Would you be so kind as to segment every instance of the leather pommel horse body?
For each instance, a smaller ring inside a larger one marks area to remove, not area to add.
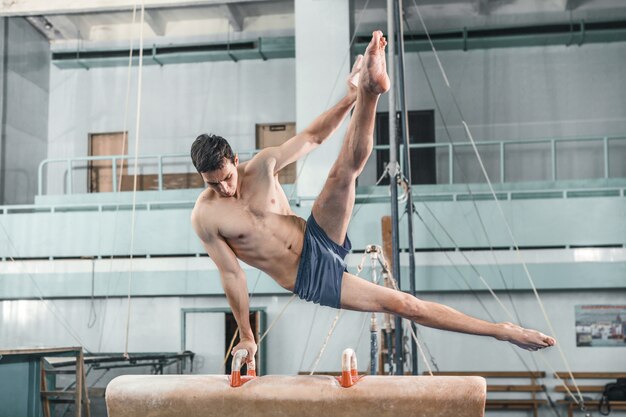
[[[117,377],[109,383],[106,392],[106,400],[109,417],[228,417],[234,416],[259,417],[279,416],[284,417],[317,417],[327,415],[346,417],[398,417],[484,417],[486,384],[482,377],[430,376],[359,376],[352,372],[352,382],[347,387],[341,379],[330,376],[275,376],[249,377],[238,387],[232,387],[233,376],[223,375],[130,375]]]

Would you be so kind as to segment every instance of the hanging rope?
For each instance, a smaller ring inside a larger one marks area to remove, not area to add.
[[[366,0],[366,2],[358,17],[355,29],[350,41],[348,50],[350,52],[357,34],[357,32],[360,26],[365,12],[368,8],[370,0]],[[340,70],[335,78],[333,86],[330,91],[326,106],[325,107],[329,106],[338,81],[341,77],[344,65],[350,56],[349,52],[340,66]],[[297,188],[297,185],[308,157],[308,154],[303,160],[299,168],[295,179],[293,183],[293,188],[287,201],[291,201]],[[284,313],[287,306],[293,301],[294,297],[293,295],[281,312],[268,328],[260,339],[258,343],[265,338],[273,326]],[[249,292],[250,299],[254,295],[254,291],[261,275],[261,271],[259,271],[252,291]]]
[[[493,249],[494,247],[487,232],[486,227],[471,188],[467,180],[468,176],[459,161],[458,152],[452,140],[452,136],[449,129],[429,76],[424,64],[421,54],[417,52],[417,56],[423,73],[435,104],[437,112],[442,123],[446,136],[447,140],[450,144],[453,155],[453,159],[456,164],[457,170],[461,172],[462,177],[465,178],[465,187],[470,196],[471,202],[479,220],[484,237],[486,238],[490,253],[492,257],[509,300],[517,319],[517,323],[522,324],[522,322],[510,292],[501,268]],[[405,15],[405,23],[411,32],[410,27]],[[450,182],[453,183],[454,179],[450,177]]]
[[[129,271],[127,303],[127,313],[125,334],[124,357],[128,358],[129,354],[128,350],[130,326],[131,308],[131,299],[133,272],[134,246],[135,240],[136,205],[138,174],[138,165],[140,130],[141,102],[142,84],[143,56],[143,39],[145,12],[144,0],[141,0],[140,26],[139,49],[138,78],[137,101],[137,105],[135,129],[135,145],[134,162],[133,185],[132,207],[131,216],[131,237],[130,248]]]
[[[461,118],[464,129],[479,163],[482,172],[486,180],[499,212],[505,223],[506,229],[513,244],[517,255],[520,261],[539,305],[542,313],[551,332],[556,337],[556,333],[551,321],[545,309],[545,307],[538,293],[536,286],[525,261],[524,260],[507,218],[498,199],[488,174],[486,170],[470,129],[464,117],[455,94],[451,87],[447,76],[425,23],[419,7],[415,0],[413,1],[416,11],[436,60],[441,74],[453,100],[455,107]],[[559,343],[557,343],[557,349],[567,369],[569,375],[577,391],[581,405],[583,404],[583,397],[573,376],[571,368]]]
[[[315,359],[311,367],[311,372],[310,370],[309,376],[314,374],[321,359],[329,341],[334,332],[335,329],[342,315],[344,310],[339,310],[336,315],[327,334]]]
[[[18,263],[12,255],[7,255],[8,259],[14,264],[20,268],[24,274],[28,277],[36,291],[38,298],[53,315],[68,333],[85,351],[89,353],[91,352],[72,327],[53,303],[44,298],[44,293],[40,286],[31,273],[25,270],[23,262],[22,264]],[[0,220],[0,225],[6,237],[10,247],[13,253],[18,254],[17,249],[10,235],[6,229],[3,222]]]
[[[413,328],[412,324],[413,322],[403,317],[403,321],[404,320],[410,324],[407,326],[410,330],[411,335],[416,344],[421,357],[427,368],[430,376],[434,376],[428,360],[424,354],[424,350],[416,333]],[[388,273],[387,274],[394,290],[401,292],[398,286],[397,281],[393,274],[389,268],[388,263],[384,255],[382,248],[379,247],[380,252],[379,255],[381,259],[379,261],[383,269],[384,273]],[[433,359],[431,356],[431,360]]]
[[[431,81],[423,61],[421,54],[417,51],[417,56],[423,73],[435,104],[437,112],[441,120],[448,142],[450,143],[454,161],[457,167],[457,171],[461,172],[462,177],[466,179],[465,186],[470,196],[471,201],[480,223],[483,235],[487,241],[490,253],[496,266],[499,276],[517,320],[518,324],[523,325],[522,321],[517,310],[502,270],[496,256],[488,233],[486,227],[470,186],[467,180],[468,177],[463,167],[459,162],[459,156],[452,140],[452,136],[440,106]],[[463,280],[468,288],[484,310],[493,321],[495,320],[476,292],[471,287],[455,263],[448,254],[444,252],[448,260]],[[437,217],[425,201],[423,204],[440,227],[452,241],[456,250],[460,252],[461,250],[460,246],[452,239],[450,234]],[[444,249],[442,245],[438,240],[428,225],[413,205],[413,211],[423,223],[429,233],[438,245],[440,249]],[[532,372],[531,368],[526,362],[516,347],[510,346],[511,350],[518,358],[528,372]],[[553,412],[560,417],[550,396],[546,391],[544,391]],[[534,369],[538,372],[539,368],[535,361],[534,356],[531,359],[534,365]],[[411,30],[409,23],[405,15],[404,20],[407,27]],[[453,183],[453,177],[449,180]]]
[[[309,375],[313,375],[320,361],[330,339],[334,332],[336,326],[344,310],[340,309],[337,312],[323,343],[322,344],[311,366]],[[364,253],[358,266],[357,267],[357,277],[362,272],[365,258],[366,258],[366,254]],[[309,335],[308,333],[307,341],[309,340],[312,332],[313,326],[311,325],[309,329]],[[304,360],[304,355],[307,350],[305,346],[305,350],[301,362],[301,367]],[[314,316],[315,317],[317,310],[317,308]]]
[[[124,111],[122,135],[122,142],[119,154],[125,156],[128,136],[128,119],[130,95],[131,82],[134,39],[132,35],[132,28],[134,28],[136,23],[137,1],[133,5],[131,25],[131,34],[129,44],[129,48],[126,83],[126,88],[124,106]],[[98,346],[98,353],[102,350],[102,343],[104,335],[104,328],[106,321],[106,315],[108,308],[109,297],[112,278],[109,278],[107,284],[102,310],[102,321]],[[109,257],[109,277],[112,275],[115,249],[117,241],[118,233],[114,233],[111,248],[111,253]],[[117,192],[121,192],[123,180],[124,164],[125,159],[121,158],[120,165]],[[120,204],[116,206],[114,218],[113,230],[117,231]]]

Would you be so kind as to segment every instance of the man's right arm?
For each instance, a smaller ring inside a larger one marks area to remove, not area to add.
[[[232,250],[218,232],[209,225],[194,211],[192,218],[192,224],[205,249],[218,268],[220,275],[222,286],[239,328],[240,336],[240,343],[232,350],[244,349],[248,350],[249,354],[248,358],[252,358],[256,352],[256,345],[249,319],[249,300],[246,276]]]

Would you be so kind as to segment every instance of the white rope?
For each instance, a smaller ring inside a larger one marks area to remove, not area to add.
[[[471,261],[464,251],[460,250],[458,252],[465,260],[488,291],[494,298],[505,313],[510,321],[515,322],[516,320],[513,315],[494,291]],[[455,240],[438,219],[435,214],[425,202],[423,202],[424,205],[440,227],[456,248],[460,249]],[[453,265],[457,265],[445,251],[445,255]],[[425,224],[424,220],[418,214],[418,218]],[[465,283],[470,287],[469,282]]]
[[[409,326],[408,327],[410,331],[412,337],[416,344],[421,357],[427,368],[430,376],[433,376],[433,372],[427,359],[424,353],[423,349],[419,340],[414,330],[412,325],[411,325],[413,322],[406,319],[403,319],[409,322]]]
[[[327,334],[325,339],[311,368],[309,375],[313,375],[315,372],[324,352],[331,337],[333,333],[344,310],[339,310],[336,315],[332,323],[329,331]]]
[[[272,322],[268,327],[267,329],[259,339],[258,344],[260,344],[264,339],[273,327],[275,325],[285,312],[289,305],[295,300],[296,296],[294,293],[289,300],[282,309]]]
[[[44,305],[54,316],[76,342],[77,341],[87,352],[91,352],[82,341],[78,335],[73,329],[67,320],[61,315],[60,311],[57,311],[57,307],[47,299],[45,299],[43,291],[31,273],[27,271],[24,271],[24,265],[17,262],[13,256],[8,255],[8,259],[16,265],[20,265],[24,272],[29,278],[37,292],[37,296]],[[9,244],[13,250],[13,252],[17,254],[18,252],[11,238],[2,221],[0,221],[0,226],[1,226]]]
[[[131,308],[131,298],[133,271],[133,263],[135,235],[136,211],[137,182],[138,180],[138,163],[139,149],[140,127],[141,105],[143,57],[143,37],[144,15],[145,11],[144,0],[141,0],[140,28],[139,49],[138,77],[136,122],[135,127],[135,145],[134,168],[134,176],[131,221],[131,237],[130,248],[129,271],[127,305],[127,312],[125,336],[124,356],[128,358],[128,350],[130,326]]]
[[[428,370],[430,376],[434,376],[428,360],[426,358],[420,342],[418,338],[411,325],[413,322],[405,318],[402,319],[406,321],[410,324],[409,325],[410,332],[418,348],[418,351],[420,354],[424,363],[425,363]],[[394,290],[401,292],[397,284],[395,277],[388,271],[388,275],[392,284]]]
[[[134,39],[132,35],[132,30],[135,26],[136,20],[137,2],[133,6],[129,51],[127,71],[127,78],[125,98],[124,111],[123,128],[122,132],[123,136],[123,141],[119,155],[124,155],[127,141],[128,134],[127,130],[130,93],[132,70],[132,63]],[[106,314],[108,307],[108,301],[112,279],[111,277],[113,269],[114,250],[117,242],[118,233],[114,233],[111,248],[111,254],[109,258],[109,277],[103,305],[101,312],[102,316],[102,321],[98,346],[98,351],[101,351],[102,344],[104,333],[104,327],[106,320]],[[124,163],[125,159],[121,158],[117,192],[121,192],[122,187]],[[117,231],[119,215],[119,206],[118,204],[114,218],[113,230]]]
[[[339,309],[339,310],[334,319],[323,343],[317,355],[311,368],[310,375],[313,375],[326,348],[329,340],[333,333],[336,326],[341,315],[344,310]],[[364,262],[368,254],[364,253],[358,266],[357,267],[357,272],[356,276],[359,276],[363,269]],[[309,338],[312,331],[313,326],[311,324],[309,332]],[[302,363],[304,360],[304,352],[303,356]],[[306,354],[306,348],[305,351]]]
[[[134,42],[134,39],[131,33],[130,40],[127,74],[127,80],[124,111],[123,130],[123,136],[122,151],[118,154],[123,155],[125,150],[128,136],[127,128],[128,122],[129,101],[130,99],[130,92],[132,69],[133,46]],[[118,186],[118,192],[121,192],[122,187],[123,171],[124,163],[125,159],[122,158],[119,175]],[[137,3],[134,3],[133,10],[131,28],[135,27],[136,19],[136,15]]]
[[[525,261],[522,255],[507,218],[498,199],[490,179],[477,148],[469,127],[464,118],[446,74],[428,30],[422,17],[420,9],[415,0],[413,0],[414,5],[431,47],[447,87],[454,100],[457,110],[460,114],[465,131],[479,162],[482,172],[486,180],[499,212],[503,219],[508,233],[514,245],[515,251],[521,263],[541,310],[543,316],[552,334],[557,339],[555,330],[539,295],[536,286]],[[572,373],[571,368],[559,343],[556,346],[579,396],[581,405],[584,400]]]
[[[562,383],[567,393],[578,406],[582,405],[577,399],[563,380],[545,357],[543,353],[544,352],[538,352],[540,358],[549,369],[552,374]]]
[[[302,370],[302,369],[304,362],[305,357],[308,350],[309,343],[312,333],[313,325],[314,325],[318,310],[319,310],[319,304],[316,304],[314,310],[314,311],[309,328],[309,330],[307,338],[305,342],[304,349],[303,353],[302,354],[301,361],[299,366],[298,371]]]
[[[348,49],[350,50],[355,39],[359,27],[362,21],[364,13],[367,10],[370,0],[367,0],[359,15],[355,29]],[[307,154],[300,166],[293,184],[293,189],[288,199],[290,202],[297,188],[297,184],[299,180],[308,156]],[[348,58],[349,54],[347,54],[342,63],[338,74],[331,89],[327,102],[326,107],[328,107],[339,78],[340,78],[342,69]],[[268,328],[260,339],[258,343],[266,337],[268,333],[275,323],[282,315],[287,306],[292,302],[294,297],[292,297],[283,310],[272,323]],[[250,293],[249,297],[252,297],[260,276],[260,271],[253,289]]]
[[[508,296],[509,300],[517,318],[517,322],[521,325],[522,323],[509,290],[504,276],[494,250],[475,199],[471,199],[472,203],[481,225],[482,231],[488,243],[491,255],[497,268],[498,272]],[[445,132],[449,143],[453,145],[452,138],[445,119],[442,112],[431,82],[420,54],[417,54],[423,72],[426,79]],[[475,292],[471,288],[464,276],[446,252],[444,252],[449,262],[461,277],[487,314],[494,322],[495,320],[487,308]],[[437,218],[428,205],[424,201],[424,205],[431,214],[437,223],[450,239],[457,250],[461,249],[443,225]],[[426,228],[441,249],[443,247],[428,225],[414,208],[414,212],[423,223]],[[512,351],[522,363],[527,370],[532,372],[531,368],[513,345],[509,345]],[[464,178],[467,178],[463,168],[459,163],[457,158],[454,159],[463,175]],[[466,187],[471,197],[473,194],[471,188],[467,183]],[[531,358],[537,371],[539,368],[533,356]],[[471,262],[469,264],[477,274],[479,273]],[[456,157],[456,148],[452,146],[452,150]],[[433,364],[438,371],[438,369],[433,357]],[[552,406],[552,411],[559,416]],[[408,23],[405,17],[405,24],[409,27]],[[549,395],[546,391],[545,395],[550,399]],[[428,353],[432,359],[432,354]]]

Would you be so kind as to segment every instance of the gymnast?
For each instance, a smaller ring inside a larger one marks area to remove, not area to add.
[[[249,359],[254,357],[257,347],[249,320],[249,302],[246,277],[238,262],[237,258],[271,276],[279,285],[308,301],[331,307],[366,312],[384,312],[398,315],[422,325],[445,330],[487,336],[512,343],[524,349],[533,351],[555,345],[555,339],[534,330],[526,329],[512,323],[492,323],[468,316],[447,306],[422,300],[405,293],[374,284],[347,272],[344,259],[351,248],[347,232],[355,201],[355,180],[363,169],[372,150],[375,116],[378,98],[391,87],[386,71],[385,52],[386,41],[381,31],[375,31],[364,55],[358,57],[348,78],[348,92],[338,103],[319,116],[303,131],[279,146],[264,149],[248,161],[241,163],[225,139],[219,136],[203,134],[196,139],[191,148],[191,159],[208,187],[199,196],[191,215],[191,222],[206,251],[218,267],[223,288],[240,330],[240,342],[232,350],[247,349]],[[354,109],[341,150],[315,203],[307,221],[293,214],[277,176],[279,171],[315,149],[332,135],[352,109]]]

